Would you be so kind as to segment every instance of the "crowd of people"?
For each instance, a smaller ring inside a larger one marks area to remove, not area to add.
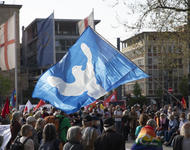
[[[129,140],[134,140],[134,143],[130,150],[163,150],[162,145],[173,146],[173,150],[189,150],[190,140],[190,113],[182,110],[175,106],[166,105],[161,108],[157,108],[157,105],[146,106],[146,105],[141,106],[137,104],[129,108],[123,109],[119,106],[111,106],[104,108],[101,104],[97,104],[95,107],[83,108],[79,111],[73,114],[68,115],[61,111],[52,107],[49,111],[45,106],[42,110],[32,111],[25,113],[13,109],[11,115],[9,115],[10,119],[11,138],[6,147],[7,150],[15,150],[19,149],[28,150],[125,150],[125,143]],[[2,139],[0,137],[0,144],[2,143]]]

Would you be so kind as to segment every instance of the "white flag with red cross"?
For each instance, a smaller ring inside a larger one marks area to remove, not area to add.
[[[90,15],[83,20],[79,21],[78,24],[79,34],[81,35],[88,26],[89,26],[94,29],[94,11],[92,11]]]
[[[15,57],[16,45],[15,41],[16,37],[16,20],[15,13],[13,16],[9,18],[6,22],[0,25],[0,66],[1,70],[10,70],[14,68],[15,68]]]

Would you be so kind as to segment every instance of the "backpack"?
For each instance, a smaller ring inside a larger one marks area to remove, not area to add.
[[[28,140],[30,138],[24,139],[26,140],[22,143],[20,142],[20,138],[22,137],[17,137],[14,141],[12,145],[11,146],[10,150],[24,150],[24,145]]]

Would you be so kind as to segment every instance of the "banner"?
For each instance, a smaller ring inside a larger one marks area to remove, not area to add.
[[[10,125],[0,125],[0,135],[3,136],[3,143],[1,147],[1,149],[3,149],[4,150],[7,144],[11,138]]]

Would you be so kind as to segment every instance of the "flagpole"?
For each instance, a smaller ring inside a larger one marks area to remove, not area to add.
[[[92,9],[93,21],[93,28],[95,31],[95,27],[94,18],[94,8]]]
[[[18,43],[19,35],[16,30],[17,28],[16,29],[17,25],[17,19],[16,14],[14,11],[15,25],[15,47],[16,45],[15,52],[15,86],[16,100],[16,107],[18,110],[18,103],[19,105],[18,100],[18,72],[17,59],[17,55]]]
[[[53,12],[53,45],[54,51],[53,49],[54,54],[53,58],[54,56],[53,61],[53,63],[56,64],[56,55],[55,42],[56,38],[55,40],[55,22],[54,13],[54,9]]]

